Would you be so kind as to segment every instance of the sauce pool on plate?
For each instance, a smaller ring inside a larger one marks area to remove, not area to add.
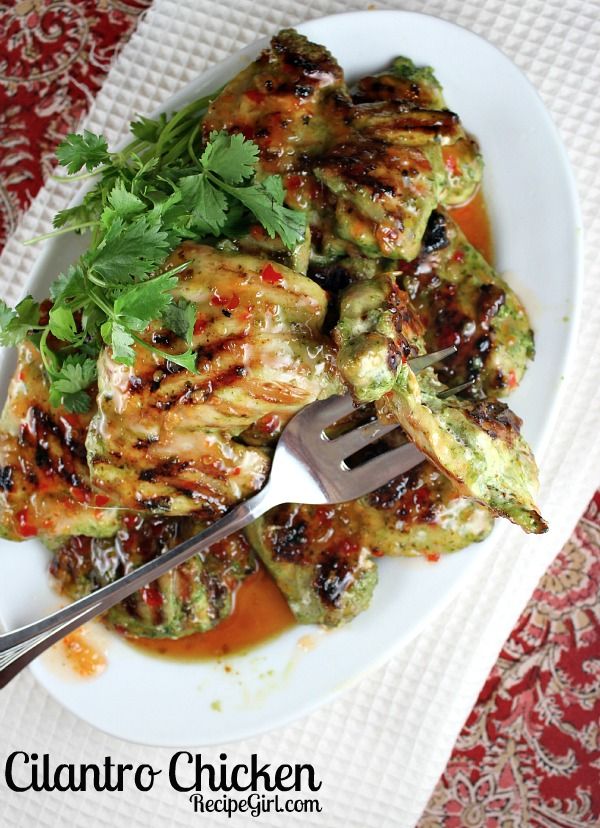
[[[295,624],[295,619],[283,595],[264,568],[260,567],[257,572],[248,577],[236,591],[234,609],[230,616],[213,629],[205,633],[197,633],[177,639],[128,638],[128,642],[136,647],[157,655],[182,660],[193,660],[217,658],[244,651],[277,635]]]
[[[461,228],[471,244],[479,250],[487,261],[492,265],[494,260],[493,242],[489,217],[482,189],[480,187],[471,199],[463,205],[449,208],[448,212]]]

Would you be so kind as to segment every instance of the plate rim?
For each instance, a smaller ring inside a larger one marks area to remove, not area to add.
[[[495,51],[529,88],[537,100],[539,113],[545,121],[546,130],[561,158],[562,169],[569,196],[569,206],[564,210],[577,235],[574,247],[570,318],[568,325],[562,330],[565,345],[561,362],[556,371],[567,377],[581,320],[581,302],[583,279],[583,234],[581,210],[575,180],[567,152],[558,129],[536,88],[524,72],[502,50],[485,38],[465,27],[432,14],[386,9],[382,10],[352,11],[318,17],[293,25],[301,32],[313,25],[330,23],[341,18],[362,18],[366,15],[404,20],[408,18],[426,18],[438,25],[457,29]],[[245,728],[239,726],[235,736],[225,739],[188,743],[188,748],[236,742],[285,726],[328,703],[354,685],[368,674],[379,668],[423,631],[432,618],[438,616],[459,592],[488,554],[487,550],[482,554],[478,555],[453,582],[442,598],[426,610],[408,634],[398,638],[396,643],[369,660],[344,683],[297,706],[287,715],[269,719],[259,727],[251,720]],[[261,37],[210,66],[202,75],[186,84],[159,107],[154,110],[149,117],[177,108],[178,102],[202,86],[202,79],[214,72],[229,60],[254,55],[268,43],[269,37]],[[30,668],[35,678],[56,701],[86,723],[117,738],[139,744],[166,747],[182,746],[180,742],[166,741],[154,738],[148,741],[131,738],[121,732],[100,725],[77,710],[63,697],[48,686],[41,662],[34,662]],[[553,397],[550,410],[544,420],[540,435],[536,442],[538,459],[543,458],[552,427],[557,417],[566,382],[562,381]],[[48,246],[46,242],[24,283],[24,291],[36,285]],[[78,189],[70,203],[78,201],[88,187]],[[503,530],[508,530],[508,525],[495,527],[494,537],[498,538]],[[0,604],[0,620],[5,614]],[[7,360],[3,355],[2,364]]]

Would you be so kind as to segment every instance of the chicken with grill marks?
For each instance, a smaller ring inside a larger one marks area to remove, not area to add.
[[[420,256],[410,263],[398,263],[397,275],[399,283],[407,292],[424,328],[424,340],[427,351],[431,352],[455,345],[458,351],[435,368],[438,379],[448,385],[456,385],[470,381],[469,396],[476,399],[502,396],[515,389],[523,378],[528,362],[534,355],[533,333],[527,313],[519,297],[469,242],[448,213],[437,211],[432,214]]]
[[[177,638],[212,629],[232,612],[236,589],[246,577],[256,571],[256,564],[250,548],[243,534],[237,533],[187,561],[127,598],[108,611],[104,618],[109,625],[130,637]],[[72,600],[80,598],[130,572],[198,532],[202,527],[190,518],[177,519],[128,515],[122,522],[116,535],[109,539],[74,536],[65,541],[56,551],[49,570],[63,593]]]
[[[459,493],[477,500],[496,514],[505,516],[529,532],[540,533],[548,528],[535,506],[534,497],[538,484],[537,468],[532,452],[520,433],[521,420],[504,404],[496,401],[471,402],[438,396],[447,389],[436,378],[432,368],[415,375],[407,360],[409,356],[424,352],[423,327],[405,292],[400,290],[391,274],[383,274],[375,279],[355,284],[342,295],[340,321],[334,333],[340,345],[338,367],[359,402],[375,401],[379,417],[386,422],[398,422],[410,438],[455,485]]]
[[[8,396],[0,421],[0,535],[17,541],[38,535],[43,539],[74,534],[103,537],[115,533],[117,525],[117,511],[109,506],[111,499],[91,487],[85,447],[85,437],[91,414],[75,414],[50,406],[47,376],[44,372],[39,351],[31,342],[20,345],[16,369],[10,384]]]
[[[261,167],[264,172],[284,174],[305,167],[309,160],[319,154],[330,140],[331,130],[339,127],[339,122],[331,117],[337,94],[344,101],[348,100],[342,69],[325,47],[316,44],[291,29],[281,30],[272,40],[270,47],[226,85],[210,106],[202,125],[204,135],[207,139],[212,131],[224,129],[231,133],[239,132],[256,143],[260,150]]]
[[[185,243],[172,254],[166,266],[189,261],[188,267],[181,273],[173,296],[196,303],[197,315],[193,338],[197,375],[154,357],[148,350],[137,346],[135,363],[131,368],[115,362],[107,350],[99,360],[98,412],[91,423],[86,446],[94,485],[126,507],[177,515],[193,514],[204,519],[213,519],[232,505],[262,487],[269,469],[269,453],[233,439],[252,426],[281,428],[296,411],[313,401],[341,390],[331,343],[320,334],[327,307],[327,295],[315,283],[279,264],[241,254],[227,254],[207,246]],[[174,353],[183,349],[183,343],[156,324],[142,336]]]
[[[399,101],[422,110],[447,110],[441,85],[430,67],[418,67],[408,58],[398,57],[387,71],[374,76],[367,76],[359,81],[352,97],[356,104],[370,104],[381,102]],[[442,153],[444,161],[445,180],[440,200],[446,206],[462,204],[469,200],[474,194],[481,181],[483,170],[483,161],[477,142],[458,124],[452,132],[446,132],[442,139]]]

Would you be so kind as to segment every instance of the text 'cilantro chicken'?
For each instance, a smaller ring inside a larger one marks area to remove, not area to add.
[[[174,292],[175,301],[184,299],[196,305],[193,341],[197,373],[192,373],[138,346],[132,367],[116,363],[107,349],[99,360],[98,412],[90,425],[87,446],[93,482],[126,507],[181,515],[193,513],[210,519],[262,487],[269,470],[269,455],[265,450],[245,445],[236,437],[265,418],[282,427],[299,408],[339,390],[332,347],[320,333],[327,308],[327,295],[315,283],[279,264],[245,255],[227,254],[207,246],[185,243],[172,254],[166,266],[189,262]],[[181,341],[156,323],[142,335],[149,342],[160,343],[162,349],[181,350]]]

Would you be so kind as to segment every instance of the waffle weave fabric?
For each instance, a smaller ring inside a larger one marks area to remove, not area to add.
[[[542,462],[542,502],[554,528],[535,544],[509,528],[501,535],[501,548],[485,571],[477,571],[445,612],[400,655],[332,703],[290,727],[226,748],[231,761],[243,761],[254,751],[275,763],[311,760],[323,773],[322,815],[282,819],[265,813],[261,826],[297,825],[414,828],[453,826],[572,828],[599,824],[600,758],[598,701],[600,524],[598,495],[560,555],[555,559],[598,483],[600,448],[598,438],[600,341],[599,270],[594,254],[600,248],[599,101],[600,6],[583,0],[526,0],[519,2],[438,0],[407,2],[376,5],[438,15],[479,33],[506,52],[534,82],[558,125],[570,155],[581,193],[588,253],[583,320],[572,370],[566,381],[554,439]],[[71,195],[65,187],[51,181],[35,195],[48,173],[53,145],[89,110],[86,124],[116,142],[124,133],[129,113],[151,111],[199,73],[242,46],[285,25],[332,13],[366,8],[366,3],[325,0],[217,3],[206,0],[156,0],[145,13],[145,1],[20,0],[0,8],[3,54],[0,64],[0,103],[3,152],[0,161],[0,210],[7,244],[0,259],[0,293],[11,301],[19,296],[36,253],[20,241],[47,230],[52,216]],[[108,754],[117,762],[167,764],[170,751],[123,744],[74,719],[24,673],[0,696],[0,721],[4,750],[50,751],[57,761],[96,761]],[[189,804],[160,779],[150,794],[45,793],[21,795],[1,790],[0,824],[14,827],[190,825]],[[202,753],[216,762],[219,747]],[[240,816],[232,825],[257,824]],[[204,815],[204,825],[225,823]]]

